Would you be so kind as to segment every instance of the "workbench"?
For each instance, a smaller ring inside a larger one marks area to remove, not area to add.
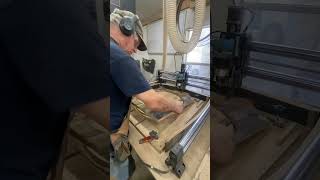
[[[204,180],[210,179],[210,115],[208,115],[203,126],[202,126],[198,135],[197,135],[186,153],[183,158],[186,168],[181,178],[180,179],[187,180],[195,179]],[[165,161],[168,156],[168,152],[160,152],[155,149],[150,143],[139,144],[139,139],[143,138],[142,134],[130,121],[129,130],[129,141],[139,157],[143,162],[163,171],[168,170],[168,167],[165,163]],[[172,171],[164,174],[158,172],[148,167],[148,169],[156,180],[174,180],[179,179]]]

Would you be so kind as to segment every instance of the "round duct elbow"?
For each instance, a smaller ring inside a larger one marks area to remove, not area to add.
[[[166,11],[166,18],[169,37],[172,45],[174,49],[178,52],[185,54],[193,50],[196,46],[200,38],[201,33],[203,25],[205,11],[206,5],[206,1],[204,0],[195,0],[195,12],[194,19],[193,32],[191,37],[189,41],[188,42],[184,41],[184,39],[181,35],[179,30],[177,26],[177,22],[176,18],[177,12],[177,0],[164,0],[163,3],[165,3]]]

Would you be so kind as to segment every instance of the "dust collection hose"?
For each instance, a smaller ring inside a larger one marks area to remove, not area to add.
[[[204,17],[206,5],[206,0],[195,0],[195,7],[193,31],[190,41],[186,42],[182,36],[181,35],[177,25],[176,14],[177,16],[177,0],[163,0],[164,5],[165,9],[167,25],[169,37],[174,49],[178,52],[184,54],[188,53],[189,52],[194,49],[198,42],[200,38],[201,33],[203,26]]]

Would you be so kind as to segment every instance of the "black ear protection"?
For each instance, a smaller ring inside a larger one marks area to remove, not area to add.
[[[119,29],[120,27],[121,32],[127,36],[132,36],[130,35],[134,34],[135,30],[135,23],[137,19],[135,16],[133,17],[124,16],[121,20],[119,24]]]

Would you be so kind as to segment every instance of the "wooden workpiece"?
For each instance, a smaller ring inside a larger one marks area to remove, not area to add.
[[[159,135],[159,139],[156,141],[152,141],[151,143],[160,154],[164,149],[167,143],[168,143],[187,128],[196,120],[193,117],[203,108],[207,102],[193,98],[194,102],[185,108],[182,114],[171,113],[165,116],[159,120],[151,120],[150,118],[146,118],[141,115],[137,111],[131,111],[130,116],[130,121],[138,130],[143,136],[147,137],[152,130],[156,131]],[[167,98],[177,99],[178,97],[176,96],[179,92],[172,91],[161,88],[162,92],[161,93],[166,95]],[[182,91],[180,95],[186,95]],[[136,105],[139,106],[141,105]]]
[[[186,153],[183,158],[186,167],[185,171],[180,179],[187,180],[197,179],[202,180],[207,180],[203,177],[208,177],[210,180],[210,153],[209,149],[210,145],[210,117],[208,116],[205,123],[191,145]],[[165,160],[168,156],[168,152],[164,152],[160,153],[149,143],[139,144],[138,140],[144,137],[142,135],[132,123],[130,123],[130,130],[129,141],[132,146],[141,160],[146,163],[152,166],[162,170],[168,170]],[[148,169],[157,180],[178,180],[179,178],[172,172],[164,174],[159,173],[149,168]]]
[[[140,115],[137,111],[131,111],[129,121],[130,119],[130,128],[129,141],[142,161],[154,167],[163,171],[168,171],[168,166],[164,163],[169,154],[164,149],[167,144],[175,139],[194,122],[195,118],[194,118],[203,108],[208,101],[204,101],[193,98],[193,103],[186,107],[180,115],[173,113],[168,116],[164,116],[161,121],[154,121]],[[192,179],[210,179],[210,117],[208,116],[203,126],[186,153],[183,158],[186,168],[181,178],[185,180]],[[150,171],[155,178],[160,180],[165,179],[180,179],[171,171],[168,173],[162,174],[154,170],[149,168]],[[149,143],[139,144],[139,140],[144,137],[148,136],[151,130],[158,132],[159,138],[158,140],[154,140]],[[182,92],[175,92],[168,90],[164,90],[167,92],[162,92],[167,97],[177,99]]]

